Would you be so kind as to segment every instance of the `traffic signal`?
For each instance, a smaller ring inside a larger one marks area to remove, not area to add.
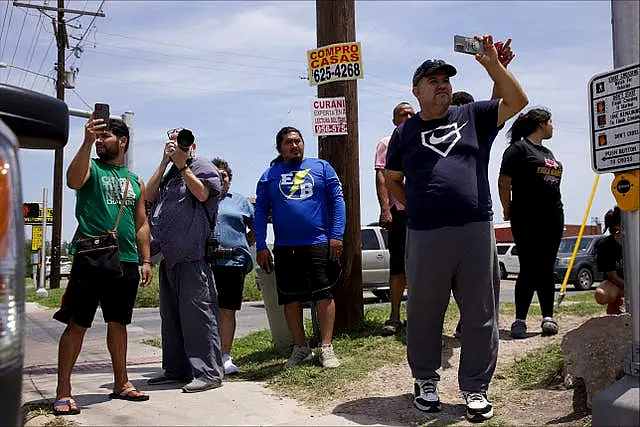
[[[23,203],[23,207],[24,215],[25,218],[38,218],[41,216],[40,207],[39,203]]]

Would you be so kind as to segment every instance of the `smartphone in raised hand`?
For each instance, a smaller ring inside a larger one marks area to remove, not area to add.
[[[107,125],[107,129],[108,129],[110,113],[110,109],[109,104],[103,103],[96,103],[94,106],[94,111],[93,116],[94,120],[99,119],[103,119],[105,124]]]
[[[473,37],[469,37],[458,35],[454,35],[454,51],[456,52],[468,54],[472,55],[483,54],[483,46],[481,42]]]

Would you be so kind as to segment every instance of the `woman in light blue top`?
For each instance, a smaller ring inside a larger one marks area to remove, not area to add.
[[[212,161],[219,170],[222,182],[222,186],[215,231],[220,244],[215,263],[212,268],[217,289],[220,312],[220,329],[224,368],[226,375],[238,373],[238,369],[233,363],[230,354],[236,327],[235,312],[241,308],[245,276],[253,269],[253,263],[249,247],[255,243],[254,226],[254,211],[252,206],[244,196],[229,191],[232,178],[232,169],[224,159],[216,158]]]

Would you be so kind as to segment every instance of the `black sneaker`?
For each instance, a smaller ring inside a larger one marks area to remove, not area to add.
[[[527,330],[527,326],[525,321],[517,320],[512,323],[510,331],[510,336],[515,339],[521,339],[525,338]]]
[[[416,379],[414,383],[414,404],[417,409],[427,412],[438,412],[441,410],[437,387],[437,381],[433,380],[424,380]]]
[[[493,417],[493,410],[492,405],[488,400],[486,392],[462,392],[464,398],[466,402],[466,416],[469,421],[474,422],[483,422]]]

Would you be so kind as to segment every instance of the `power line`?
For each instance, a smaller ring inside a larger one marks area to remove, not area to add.
[[[244,70],[241,68],[223,68],[219,66],[215,66],[215,67],[181,63],[191,68],[209,71],[230,71],[236,73],[252,74],[253,75],[259,74],[264,76],[285,77],[291,77],[299,71],[291,70],[291,74],[277,73],[270,72],[266,74],[264,71],[277,71],[280,69],[273,67],[268,67],[256,65],[231,63],[216,61],[215,64],[230,65],[237,67],[257,68],[263,71],[259,73],[253,70]],[[131,56],[120,53],[109,53],[101,50],[101,55],[144,61],[156,62],[166,64],[166,60],[158,58],[139,56]],[[157,55],[169,57],[175,59],[181,56],[160,53]],[[187,58],[193,61],[193,58]]]
[[[72,91],[83,103],[87,108],[92,109],[93,109],[93,107],[85,101],[75,89],[72,89]]]
[[[232,52],[208,49],[201,48],[173,43],[163,42],[156,40],[147,39],[133,36],[129,36],[104,32],[98,32],[101,34],[109,36],[147,42],[156,45],[179,48],[209,53],[229,55],[236,57],[238,56],[259,59],[266,59],[284,62],[298,63],[301,61],[288,58],[248,54],[237,52]]]
[[[42,59],[42,61],[39,68],[37,72],[41,74],[42,69],[50,51],[53,44],[54,39],[52,38],[51,38],[47,49]],[[34,86],[38,76],[34,75],[33,83],[32,84],[30,88],[32,90]]]
[[[37,49],[37,43],[39,39],[42,29],[42,14],[39,14],[38,21],[36,25],[36,29],[34,32],[34,37],[30,46],[29,51],[27,63],[25,67],[27,69],[29,69],[31,65],[35,52]],[[20,82],[19,86],[23,86],[25,80],[26,80],[28,73],[24,72],[23,76]]]
[[[72,48],[66,59],[69,60],[70,56],[79,48],[80,44],[84,39],[84,38],[88,33],[92,27],[98,15],[94,15],[91,20],[89,25],[76,44],[74,48]],[[102,0],[101,4],[97,7],[97,12],[101,10],[106,0]],[[86,2],[85,5],[86,7]]]
[[[0,39],[3,39],[2,35],[4,32],[5,22],[7,17],[7,13],[9,6],[10,2],[8,0],[6,3],[5,12],[3,16],[2,25],[0,31]]]
[[[11,24],[13,12],[13,6],[10,10],[9,21],[7,27],[7,35],[4,39],[4,43],[3,44],[2,49],[0,52],[0,58],[2,58],[5,50],[9,33],[10,27],[11,29]],[[7,7],[8,7],[10,2],[8,0],[7,3]],[[1,37],[1,32],[0,35]]]
[[[19,33],[18,38],[14,52],[11,60],[10,63],[14,64],[15,57],[20,44],[21,38],[25,24],[27,16],[27,14],[25,14],[21,28]],[[9,68],[7,75],[6,83],[7,81],[8,83],[12,68]]]

